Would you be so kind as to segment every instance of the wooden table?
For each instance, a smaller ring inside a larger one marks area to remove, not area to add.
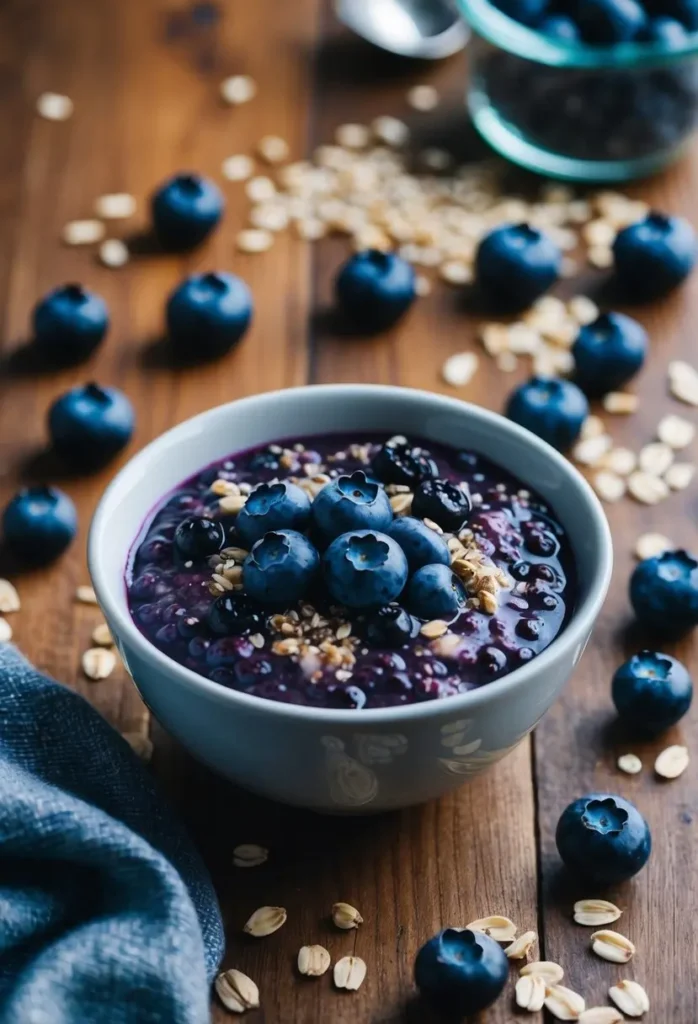
[[[439,285],[397,329],[371,342],[333,338],[314,315],[328,304],[330,278],[346,246],[338,239],[310,247],[286,234],[263,256],[236,254],[232,238],[244,222],[248,205],[240,186],[229,186],[226,222],[202,251],[185,259],[143,255],[119,272],[102,268],[86,250],[63,248],[58,240],[65,221],[90,214],[94,196],[123,189],[138,196],[145,225],[145,198],[157,182],[185,166],[218,176],[223,157],[250,150],[264,133],[281,134],[301,158],[345,120],[365,121],[384,112],[406,117],[405,88],[418,81],[434,81],[447,97],[438,115],[409,118],[459,142],[468,138],[462,102],[465,59],[427,68],[379,55],[341,33],[319,0],[227,0],[190,6],[183,0],[8,0],[0,13],[0,108],[4,142],[0,155],[0,302],[4,355],[9,358],[26,340],[29,311],[39,295],[61,282],[79,279],[105,295],[114,316],[109,339],[87,368],[34,376],[15,357],[5,359],[0,404],[0,469],[3,497],[47,467],[35,458],[45,444],[44,416],[52,399],[72,384],[91,378],[124,388],[138,407],[138,430],[129,454],[170,426],[211,405],[260,391],[313,381],[381,381],[446,390],[437,373],[446,355],[475,345],[475,322],[460,310],[452,291]],[[214,874],[230,935],[226,966],[238,965],[260,984],[264,1008],[248,1019],[269,1024],[424,1021],[424,1012],[413,1003],[412,964],[418,945],[441,927],[499,911],[540,934],[540,956],[564,964],[569,985],[586,995],[588,1005],[604,1002],[610,979],[635,976],[650,992],[656,1024],[693,1024],[698,1017],[695,916],[698,909],[697,792],[693,767],[675,783],[662,784],[651,773],[652,756],[668,742],[698,740],[695,714],[654,744],[630,743],[615,730],[609,679],[622,657],[650,640],[633,629],[625,592],[635,536],[654,527],[689,547],[697,542],[695,489],[653,510],[625,501],[609,508],[618,558],[611,594],[587,653],[571,685],[531,738],[491,771],[438,803],[364,821],[325,819],[280,808],[239,793],[196,764],[153,723],[154,769],[177,801]],[[572,900],[596,894],[561,877],[553,837],[557,816],[570,799],[590,790],[615,790],[637,802],[650,821],[656,843],[651,863],[638,879],[610,894],[626,909],[621,927],[639,946],[636,960],[621,969],[588,952],[588,933],[570,922]],[[78,667],[99,613],[74,601],[75,586],[87,581],[84,542],[91,513],[114,467],[96,476],[63,481],[80,509],[80,539],[55,567],[19,579],[23,610],[13,621],[18,644],[39,666],[82,692],[121,731],[137,728],[145,712],[124,670],[98,685],[86,682]],[[248,280],[256,299],[256,321],[244,345],[220,363],[185,371],[172,370],[160,356],[163,302],[170,289],[191,269],[230,268]],[[666,392],[665,369],[669,357],[695,357],[698,275],[678,295],[639,313],[653,335],[651,363],[639,380],[640,413],[612,423],[614,436],[637,446],[651,439],[660,414],[677,408]],[[319,941],[336,957],[355,950],[369,964],[366,982],[357,994],[335,993],[329,977],[300,980],[293,971],[297,949]],[[698,221],[698,160],[687,158],[680,166],[636,192]],[[484,357],[476,381],[461,394],[497,409],[514,381]],[[260,903],[286,905],[289,924],[269,939],[244,941],[240,926]],[[220,104],[217,85],[228,73],[249,72],[260,85],[256,101],[235,110]],[[75,101],[75,117],[61,125],[35,116],[34,100],[44,89],[64,92]],[[231,848],[239,841],[267,842],[273,852],[268,866],[250,872],[232,868]],[[327,920],[335,899],[356,904],[366,920],[359,932],[339,933]],[[643,756],[647,769],[633,779],[616,771],[615,757],[629,748]],[[508,996],[489,1012],[488,1022],[511,1021],[517,1012]],[[690,639],[670,651],[698,667]],[[565,284],[562,294],[588,290],[597,277]]]

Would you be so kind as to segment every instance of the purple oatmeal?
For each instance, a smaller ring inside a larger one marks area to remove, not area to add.
[[[570,546],[551,509],[513,476],[474,453],[399,437],[328,435],[271,444],[228,456],[185,481],[151,513],[131,551],[125,580],[132,620],[152,644],[176,661],[218,684],[263,698],[311,706],[350,709],[386,707],[447,697],[481,686],[530,661],[555,639],[571,614],[576,592]]]

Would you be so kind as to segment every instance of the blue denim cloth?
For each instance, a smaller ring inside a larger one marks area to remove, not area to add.
[[[223,952],[223,930],[216,898],[208,874],[180,824],[158,796],[152,780],[128,745],[83,698],[35,671],[11,645],[0,645],[0,1024],[199,1024],[209,1020],[209,987]]]

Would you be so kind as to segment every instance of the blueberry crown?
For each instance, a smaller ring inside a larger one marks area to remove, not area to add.
[[[610,797],[602,800],[592,800],[588,802],[582,816],[582,823],[589,829],[604,835],[618,835],[623,829],[629,818],[628,812],[619,806],[614,799]]]
[[[483,949],[476,933],[467,929],[463,930],[448,928],[441,933],[441,945],[444,959],[449,962],[470,962],[482,959]]]
[[[352,537],[348,542],[345,556],[357,570],[371,570],[382,566],[388,559],[390,551],[388,544],[384,541],[379,539],[375,534],[368,534],[360,537]]]
[[[265,483],[259,484],[250,495],[246,503],[245,508],[246,512],[254,516],[263,516],[267,514],[272,507],[283,501],[286,493],[286,489],[283,483],[278,482],[269,484]]]
[[[377,498],[379,490],[379,485],[368,480],[365,473],[360,469],[349,475],[340,476],[337,481],[337,487],[342,495],[358,505],[372,504]]]

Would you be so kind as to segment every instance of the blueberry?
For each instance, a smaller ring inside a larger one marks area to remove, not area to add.
[[[216,634],[225,636],[240,635],[258,632],[263,627],[263,617],[258,606],[254,605],[245,594],[237,592],[221,595],[210,607],[207,618],[210,629]]]
[[[675,48],[681,47],[686,43],[688,34],[686,27],[676,18],[663,16],[651,17],[643,30],[642,37],[643,41],[661,44],[666,47]],[[698,12],[698,4],[695,8]]]
[[[610,312],[602,314],[593,322],[582,327],[571,350],[575,361],[575,381],[588,396],[597,397],[620,388],[630,380],[641,367],[645,359],[648,347],[647,333],[640,323],[623,314]]]
[[[59,397],[51,406],[48,416],[48,428],[53,447],[66,461],[80,466],[95,467],[106,463],[127,445],[133,433],[134,415],[131,403],[123,393],[115,388],[103,388],[92,382],[74,388]]]
[[[526,223],[517,225],[505,224],[494,229],[480,242],[475,259],[476,281],[485,298],[502,311],[516,312],[527,308],[558,279],[561,263],[561,254],[558,247],[542,232]]]
[[[679,635],[698,624],[698,559],[683,550],[665,551],[657,556],[644,560],[637,565],[630,579],[630,599],[636,615],[641,624],[668,635]]]
[[[288,529],[301,532],[309,522],[311,509],[309,497],[304,490],[296,485],[285,481],[259,484],[250,494],[235,522],[237,532],[244,542],[250,546],[272,530]]]
[[[504,13],[520,23],[530,26],[537,26],[544,15],[549,5],[549,0],[494,0],[495,6]]]
[[[429,452],[418,447],[410,446],[409,442],[392,439],[380,447],[373,459],[371,465],[372,472],[385,484],[390,483],[414,488],[420,481],[438,476],[438,469]]]
[[[397,648],[402,646],[418,634],[420,625],[404,608],[397,604],[390,604],[376,610],[367,620],[365,629],[367,638],[372,645],[389,648]]]
[[[164,248],[172,250],[188,250],[202,243],[220,221],[224,208],[224,198],[214,181],[194,173],[177,174],[167,181],[156,191],[151,200],[153,227],[158,240]]]
[[[226,538],[225,529],[221,521],[197,516],[185,518],[177,527],[174,536],[174,542],[180,561],[197,561],[218,553],[224,545]]]
[[[442,479],[429,479],[420,483],[414,494],[411,510],[415,517],[432,520],[445,531],[456,533],[464,526],[472,509],[472,504],[468,493],[461,487]]]
[[[450,565],[451,560],[449,548],[443,538],[421,520],[411,516],[403,516],[395,519],[387,531],[388,535],[392,537],[401,547],[407,559],[410,572],[414,572],[423,566],[430,564],[439,564]]]
[[[27,563],[41,563],[55,560],[69,545],[77,533],[77,516],[74,504],[64,492],[52,486],[34,486],[21,489],[11,500],[4,510],[2,522],[5,543]]]
[[[634,876],[648,860],[651,849],[651,834],[646,821],[634,805],[619,796],[608,794],[592,794],[577,799],[566,808],[559,820],[556,832],[556,843],[560,856],[569,870],[598,885],[615,885]]]
[[[33,313],[33,326],[34,342],[37,349],[46,359],[57,364],[68,365],[85,360],[102,341],[109,327],[109,316],[106,304],[102,298],[77,284],[68,284],[49,293],[35,307]]]
[[[335,282],[335,292],[338,305],[349,321],[362,329],[369,330],[378,330],[392,326],[408,309],[416,297],[415,272],[409,263],[393,253],[374,250],[367,250],[353,255],[341,267]]]
[[[376,483],[369,481],[363,471],[359,470],[349,475],[343,475],[326,484],[317,495],[312,505],[312,517],[316,526],[328,540],[355,529],[372,529],[384,533],[393,521],[393,514],[389,499],[383,487]]]
[[[438,564],[424,566],[415,573],[409,584],[407,592],[407,604],[414,615],[426,620],[439,619],[452,620],[464,609],[467,599],[467,594],[463,584],[447,565]]]
[[[696,237],[692,226],[684,219],[651,211],[645,219],[627,227],[620,231],[613,244],[615,276],[620,288],[627,297],[639,301],[649,300],[663,296],[671,291],[685,279],[693,268],[696,258]]]
[[[251,321],[253,310],[252,298],[248,286],[239,278],[226,272],[211,272],[189,276],[173,291],[168,300],[166,311],[167,330],[170,341],[176,352],[183,357],[201,359],[216,358],[226,353],[242,339]]]
[[[415,983],[423,997],[451,1019],[457,1019],[476,1014],[492,1004],[502,992],[509,974],[508,961],[502,949],[494,939],[481,932],[447,928],[432,938],[420,948],[415,961]]]
[[[583,424],[589,413],[588,402],[582,391],[572,382],[555,378],[533,377],[515,390],[509,398],[506,409],[507,417],[530,431],[562,452],[570,447],[578,438]]]
[[[255,543],[243,566],[243,583],[245,592],[260,603],[277,607],[286,607],[301,599],[306,593],[316,576],[319,566],[319,556],[316,549],[304,535],[294,530],[284,529],[266,533],[264,537]]]
[[[637,0],[584,0],[578,6],[577,16],[582,37],[587,43],[606,45],[630,41],[637,38],[643,31],[647,17],[644,9]]]
[[[571,42],[578,41],[580,37],[579,27],[575,21],[567,15],[563,14],[554,14],[547,17],[539,24],[538,29],[543,35],[560,42]]]
[[[408,568],[406,557],[397,543],[387,535],[376,531],[360,530],[346,533],[335,539],[323,556],[323,570],[327,586],[333,598],[343,605],[352,608],[373,608],[388,604],[400,594],[407,580]]]
[[[612,697],[620,718],[641,734],[652,736],[658,734],[678,722],[690,707],[693,689],[691,677],[682,663],[666,654],[643,650],[633,656],[616,670],[612,683]]]

